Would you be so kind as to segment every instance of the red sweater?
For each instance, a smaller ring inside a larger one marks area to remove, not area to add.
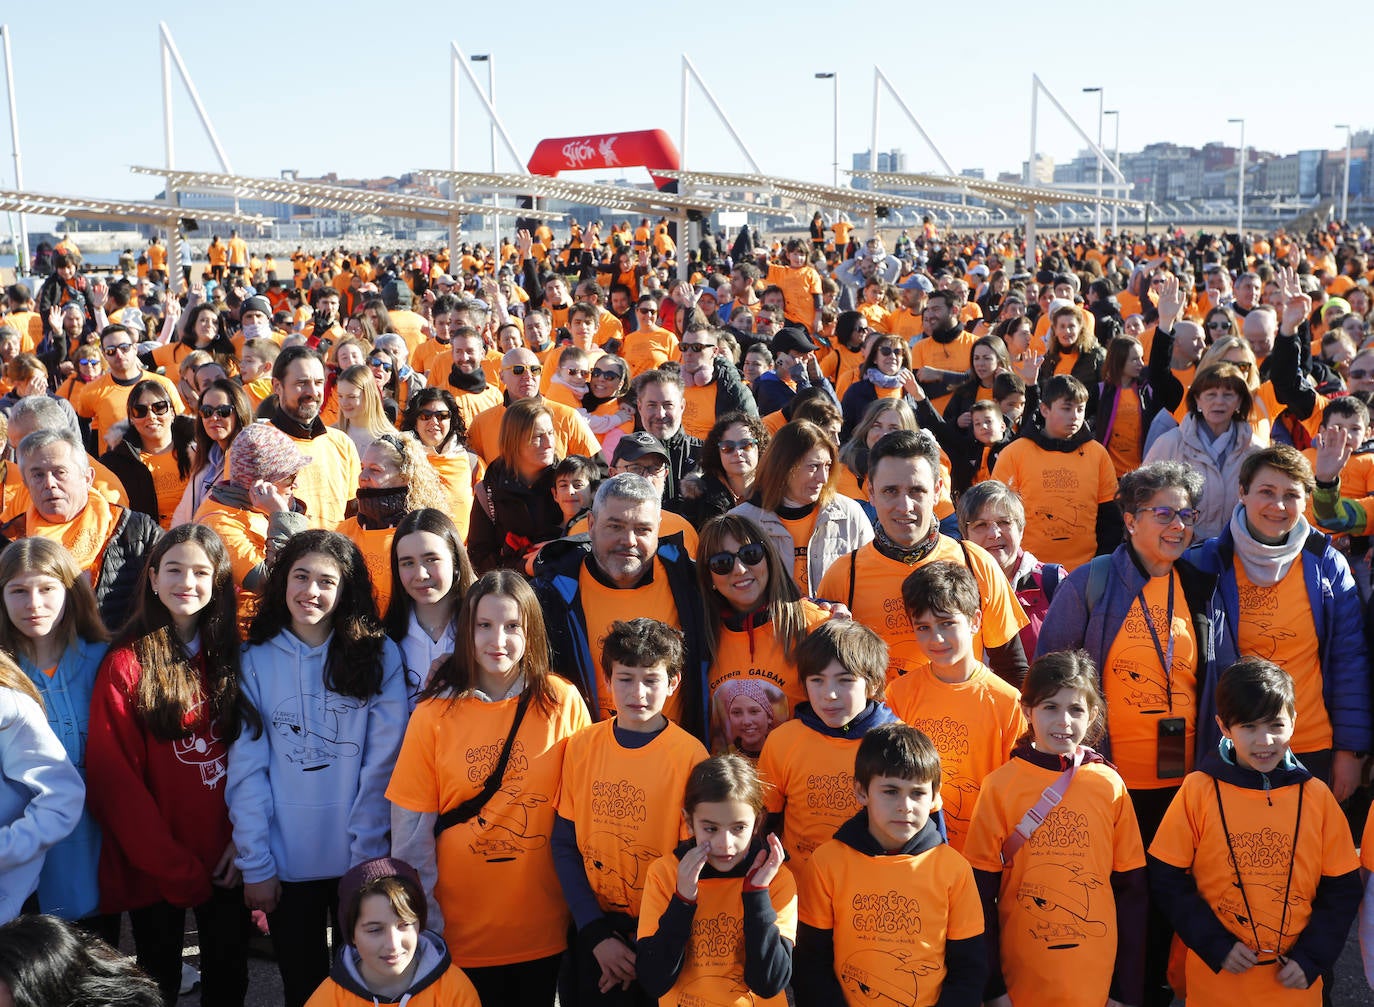
[[[117,912],[163,902],[182,907],[196,906],[211,898],[211,873],[230,841],[231,829],[225,798],[227,744],[215,726],[203,723],[203,709],[195,710],[186,722],[192,733],[175,743],[160,740],[150,733],[136,710],[135,696],[142,669],[131,648],[111,649],[97,676],[92,702],[88,746],[88,803],[103,832],[98,874],[103,912]],[[200,657],[195,666],[204,675]]]

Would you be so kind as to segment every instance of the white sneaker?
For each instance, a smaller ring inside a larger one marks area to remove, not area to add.
[[[179,994],[183,996],[192,992],[200,986],[201,982],[201,977],[199,971],[188,964],[183,963],[181,974],[181,980]]]

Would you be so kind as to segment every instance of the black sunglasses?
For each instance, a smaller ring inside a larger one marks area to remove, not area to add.
[[[233,406],[225,404],[216,406],[206,405],[201,405],[199,410],[200,416],[204,419],[210,419],[216,417],[220,419],[228,419],[233,416],[235,411]]]
[[[764,560],[766,554],[765,547],[762,543],[750,543],[743,546],[736,552],[723,551],[710,556],[707,561],[710,571],[718,575],[726,575],[733,571],[737,559],[747,567],[754,567]]]
[[[389,371],[393,369],[393,364],[389,361],[383,358],[375,357],[371,357],[368,361],[369,366],[374,367],[380,367]]]
[[[151,403],[140,403],[132,405],[129,410],[132,417],[137,418],[146,418],[150,411],[156,415],[161,416],[171,411],[173,405],[166,399]]]
[[[619,380],[623,377],[618,369],[604,370],[593,367],[590,371],[590,377],[594,379],[609,380]]]

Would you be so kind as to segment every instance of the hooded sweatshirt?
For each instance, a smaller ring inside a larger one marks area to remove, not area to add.
[[[307,645],[286,629],[265,642],[244,647],[241,672],[243,696],[263,718],[262,734],[245,729],[231,746],[226,794],[238,855],[236,862],[248,884],[266,880],[301,881],[341,877],[353,864],[388,854],[389,807],[384,794],[409,717],[405,673],[399,650],[391,640],[383,640],[380,659],[383,670],[381,692],[363,701],[326,689],[324,672],[333,633],[318,648]]]
[[[934,816],[898,851],[885,850],[871,834],[867,809],[841,825],[834,838],[817,849],[807,880],[799,894],[799,922],[794,984],[798,1007],[866,1003],[875,989],[895,1003],[974,1007],[981,1003],[986,970],[983,913],[971,868],[963,857],[945,843]]]
[[[1280,765],[1266,775],[1238,763],[1231,740],[1225,738],[1184,781],[1162,821],[1148,854],[1151,895],[1189,950],[1186,968],[1190,1001],[1247,1003],[1320,1002],[1319,995],[1291,993],[1289,1000],[1280,1000],[1276,954],[1298,963],[1310,984],[1335,966],[1363,895],[1357,858],[1346,819],[1330,790],[1287,751]],[[1259,952],[1260,963],[1239,976],[1224,972],[1221,964],[1237,941]]]
[[[360,971],[358,951],[351,943],[341,948],[332,965],[329,978],[325,980],[307,1002],[306,1007],[355,1007],[359,1004],[375,1005],[396,1004],[402,1007],[481,1007],[478,994],[465,974],[454,964],[441,937],[433,931],[426,930],[419,933],[415,956],[418,962],[411,987],[397,998],[383,998],[367,988]]]

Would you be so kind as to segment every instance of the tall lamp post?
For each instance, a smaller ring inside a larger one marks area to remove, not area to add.
[[[496,100],[494,80],[494,57],[489,53],[475,54],[469,56],[470,61],[476,63],[486,63],[488,71],[488,100],[494,108]],[[500,230],[499,215],[494,208],[492,218],[492,259],[499,270],[500,264]],[[496,171],[497,143],[497,128],[494,119],[490,124],[490,169],[493,175]],[[492,198],[494,207],[498,204],[498,197],[494,192]]]
[[[1097,202],[1095,208],[1095,239],[1100,243],[1102,239],[1102,200],[1103,170],[1101,159],[1098,156],[1096,171],[1096,190]],[[1104,113],[1103,104],[1103,87],[1082,88],[1083,93],[1096,93],[1098,97],[1098,114],[1097,147],[1101,151],[1103,136],[1103,117]]]
[[[1348,124],[1336,124],[1334,128],[1346,130],[1346,139],[1344,173],[1344,182],[1342,199],[1341,220],[1343,224],[1348,221],[1348,204],[1349,200],[1352,150],[1352,127]]]
[[[1227,119],[1229,124],[1240,124],[1240,141],[1238,163],[1237,226],[1237,236],[1242,245],[1244,244],[1243,221],[1244,217],[1244,187],[1246,163],[1245,130],[1245,121],[1243,117]]]
[[[1113,161],[1119,172],[1120,166],[1119,134],[1120,118],[1120,110],[1107,110],[1102,114],[1114,117],[1114,130]],[[1118,232],[1118,214],[1119,206],[1114,203],[1112,207],[1112,232],[1114,239]],[[1117,196],[1120,197],[1120,191],[1118,190]]]
[[[817,79],[828,79],[832,81],[833,105],[833,145],[832,184],[838,188],[838,72],[818,72],[813,75]],[[874,164],[869,167],[876,172],[876,151],[873,155]]]

